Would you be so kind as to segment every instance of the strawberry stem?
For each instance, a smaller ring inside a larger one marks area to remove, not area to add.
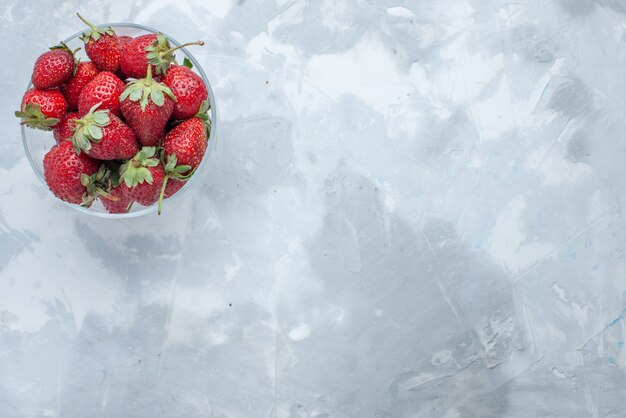
[[[169,178],[169,174],[166,174],[164,178],[164,179],[159,197],[157,213],[160,215],[162,211],[162,204],[164,197],[165,189]]]
[[[204,44],[204,42],[200,40],[199,41],[186,43],[176,47],[171,48],[161,53],[161,55],[165,55],[177,50],[188,46],[195,45],[203,46]]]
[[[97,30],[96,26],[95,26],[84,18],[84,17],[80,15],[80,13],[76,12],[78,13],[76,13],[80,20],[81,20],[86,24],[92,28],[93,30]]]

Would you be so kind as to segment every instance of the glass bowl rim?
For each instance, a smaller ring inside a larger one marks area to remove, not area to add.
[[[194,69],[200,76],[203,80],[207,88],[211,109],[211,134],[208,140],[208,144],[207,149],[201,162],[196,171],[196,175],[192,175],[180,191],[168,199],[164,200],[163,205],[164,209],[169,206],[188,190],[196,178],[198,173],[205,169],[214,144],[216,140],[217,124],[217,110],[215,102],[215,97],[210,83],[202,67],[193,55],[184,47],[179,50],[192,62]],[[113,214],[106,212],[100,212],[61,200],[57,198],[48,190],[47,191],[56,199],[66,205],[80,212],[88,215],[106,219],[127,219],[140,217],[157,212],[157,204],[135,211],[121,214]],[[123,27],[139,29],[149,33],[162,33],[170,42],[173,46],[179,46],[182,44],[167,34],[151,27],[134,23],[114,22],[95,25],[98,27]],[[21,129],[22,141],[27,159],[36,176],[41,182],[46,189],[49,189],[43,175],[38,169],[29,150],[29,148],[26,138],[26,126],[20,125]],[[81,30],[66,38],[63,42],[67,43],[76,39],[85,31]],[[32,82],[29,80],[26,90],[32,88]]]

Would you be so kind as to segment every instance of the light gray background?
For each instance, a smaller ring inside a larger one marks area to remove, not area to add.
[[[623,349],[626,290],[626,224],[622,214],[626,192],[626,2],[619,0],[477,0],[404,2],[353,0],[300,1],[202,0],[25,2],[1,0],[0,21],[5,58],[0,69],[2,124],[0,135],[0,417],[626,417],[626,356]],[[203,39],[207,45],[194,51],[214,85],[221,116],[221,136],[207,173],[193,194],[163,216],[119,222],[92,219],[56,202],[35,177],[23,154],[15,111],[37,54],[80,28],[76,9],[95,22],[131,21],[159,28],[181,41]]]

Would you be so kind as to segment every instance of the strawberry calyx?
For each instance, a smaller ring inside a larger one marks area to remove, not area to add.
[[[158,166],[160,162],[156,155],[156,147],[143,147],[134,157],[121,165],[119,169],[120,177],[120,182],[123,180],[127,187],[132,188],[142,183],[146,182],[149,184],[153,184],[153,177],[148,167],[153,167]]]
[[[164,84],[157,81],[152,78],[152,73],[151,66],[148,66],[148,70],[146,78],[136,80],[128,85],[120,96],[120,102],[128,99],[132,101],[139,101],[142,111],[145,111],[149,98],[156,106],[163,106],[165,102],[165,95],[169,96],[172,100],[177,100],[170,88]]]
[[[90,27],[89,31],[82,34],[80,38],[83,42],[88,43],[91,38],[94,42],[98,41],[102,36],[106,35],[111,36],[115,36],[115,32],[113,31],[111,27],[99,28],[94,25],[88,21],[82,16],[77,12],[77,16],[86,24]]]
[[[108,126],[110,122],[109,110],[96,110],[102,104],[99,102],[90,109],[89,112],[79,119],[75,120],[75,131],[72,140],[75,149],[78,154],[82,151],[89,151],[91,148],[91,142],[97,143],[102,139],[103,135],[102,128]]]
[[[15,112],[15,116],[21,119],[21,125],[25,125],[29,127],[46,131],[50,131],[59,121],[59,119],[47,117],[41,110],[41,105],[34,103],[29,103],[24,106],[23,110]]]
[[[105,164],[102,164],[97,172],[91,175],[82,173],[80,179],[82,185],[86,188],[86,190],[82,197],[82,201],[81,206],[89,208],[99,195],[109,199],[115,201],[119,200],[119,198],[110,194],[109,179],[111,175],[111,172]]]
[[[194,117],[201,119],[204,123],[207,135],[207,138],[210,138],[212,123],[210,118],[208,112],[211,108],[210,104],[208,100],[204,100],[201,105],[197,113]]]
[[[163,33],[158,33],[157,38],[152,45],[146,47],[145,50],[147,52],[146,57],[149,63],[155,67],[156,75],[165,74],[171,64],[176,62],[176,58],[174,52],[178,49],[193,45],[204,45],[203,41],[190,42],[173,48]]]
[[[162,211],[162,204],[164,197],[166,186],[169,179],[172,178],[181,181],[186,181],[194,174],[195,170],[189,165],[177,165],[177,159],[176,155],[172,154],[167,156],[167,161],[164,165],[165,174],[159,197],[158,204],[158,208],[157,213],[160,215]],[[162,159],[163,159],[164,155],[161,155]]]

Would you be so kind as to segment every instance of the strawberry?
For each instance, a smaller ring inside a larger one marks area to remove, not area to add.
[[[53,129],[53,134],[55,139],[58,144],[66,140],[70,140],[74,134],[74,131],[76,127],[75,120],[81,117],[77,112],[71,112],[66,114],[65,114],[55,126]]]
[[[136,80],[128,85],[120,97],[120,108],[125,119],[137,136],[140,143],[145,146],[156,146],[163,135],[165,127],[173,110],[175,97],[167,86],[152,79],[151,69],[149,66],[147,77],[143,79]]]
[[[155,203],[159,200],[159,194],[165,175],[164,170],[159,160],[156,156],[156,147],[144,147],[132,159],[124,163],[120,168],[120,187],[126,196],[144,206],[149,206]]]
[[[132,78],[146,78],[148,66],[151,66],[153,74],[157,75],[164,74],[175,59],[174,51],[181,48],[192,45],[202,45],[205,43],[200,41],[189,43],[172,48],[166,37],[161,33],[157,34],[150,34],[139,36],[124,46],[124,53],[121,59],[121,66],[123,73]]]
[[[168,181],[171,178],[180,181],[184,181],[191,177],[201,162],[207,147],[211,124],[208,116],[206,112],[208,109],[208,102],[206,101],[201,104],[198,114],[195,117],[185,120],[173,128],[166,136],[163,141],[163,158],[165,162],[165,177],[159,199],[159,207],[158,212],[161,213],[161,204],[164,197]]]
[[[114,72],[119,68],[121,57],[121,51],[119,39],[115,33],[110,27],[102,28],[98,28],[89,22],[77,13],[78,17],[91,28],[88,32],[82,34],[81,39],[85,44],[85,50],[88,56],[100,70],[105,71]]]
[[[87,61],[85,62],[79,62],[76,68],[75,74],[69,80],[66,84],[61,87],[61,90],[67,100],[69,109],[77,109],[79,96],[82,89],[100,72],[92,61]]]
[[[208,94],[207,89],[201,77],[186,66],[174,65],[169,68],[163,80],[163,81],[171,90],[176,97],[176,101],[172,117],[175,119],[187,119],[193,117],[198,111],[202,102],[208,99]],[[187,60],[185,64],[192,65]]]
[[[93,158],[104,160],[128,159],[133,157],[138,152],[138,147],[134,133],[123,121],[116,116],[112,114],[107,110],[97,110],[100,104],[96,104],[82,118],[75,121],[76,129],[72,139],[74,145],[77,153],[83,151]]]
[[[126,196],[124,189],[118,185],[112,187],[108,195],[117,198],[117,200],[112,200],[110,197],[100,196],[100,199],[106,210],[110,213],[118,214],[122,213],[126,213],[130,210],[133,200]]]
[[[95,194],[97,189],[92,177],[98,173],[100,164],[99,162],[84,154],[79,155],[75,152],[71,142],[67,141],[51,148],[45,156],[43,161],[44,171],[44,176],[50,190],[60,199],[67,202],[77,204],[89,205],[93,199],[90,195]]]
[[[78,110],[81,115],[85,114],[96,104],[101,103],[100,110],[109,109],[115,116],[120,116],[119,103],[119,97],[124,89],[124,83],[117,77],[113,73],[104,71],[98,74],[88,83],[85,86],[80,93],[78,101]]]
[[[25,125],[29,127],[44,130],[49,130],[59,122],[67,110],[67,103],[62,93],[56,89],[52,90],[40,90],[35,88],[31,88],[24,93],[21,104],[21,110],[15,112],[15,116],[21,118],[21,124]]]
[[[47,89],[61,86],[72,77],[76,64],[74,53],[78,50],[74,51],[70,50],[66,44],[62,43],[60,45],[52,47],[38,58],[35,63],[31,79],[34,87],[40,89]]]
[[[172,129],[165,137],[162,144],[166,161],[171,156],[175,156],[178,164],[189,166],[190,169],[180,173],[184,175],[197,168],[202,159],[207,147],[208,135],[210,132],[210,121],[206,112],[208,109],[208,103],[204,101],[198,113],[195,117],[183,121]]]

